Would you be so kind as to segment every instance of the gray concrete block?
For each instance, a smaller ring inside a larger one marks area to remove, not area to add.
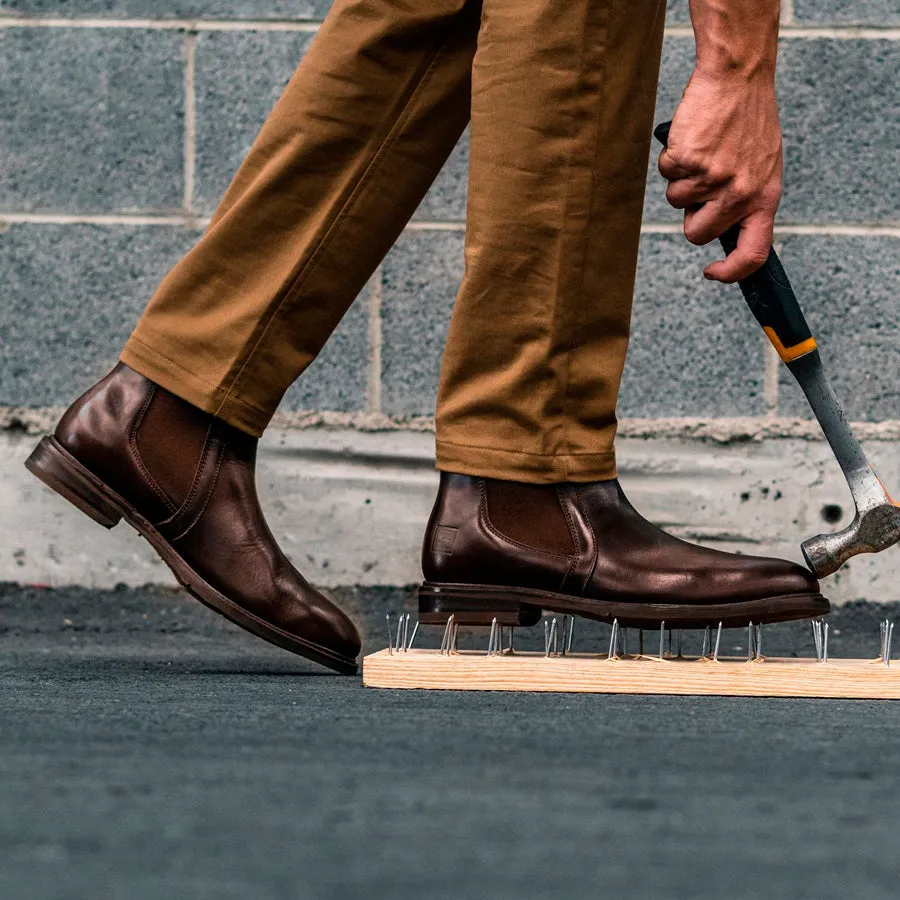
[[[785,151],[784,194],[778,217],[779,223],[840,222],[896,222],[900,216],[900,183],[893,177],[900,140],[900,121],[894,111],[896,100],[896,73],[900,67],[900,45],[897,41],[783,39],[778,74],[778,85]],[[692,38],[669,38],[666,42],[655,122],[671,117],[693,68],[694,52]],[[664,184],[655,167],[659,149],[655,144],[651,153],[645,209],[646,222],[679,222],[682,214],[667,205]]]
[[[835,237],[798,235],[785,238],[781,256],[821,349],[826,368],[848,416],[855,420],[900,420],[900,382],[898,378],[898,347],[900,343],[900,307],[896,301],[900,290],[900,237]],[[780,415],[810,417],[810,410],[801,392],[787,370],[781,372],[779,411]]]
[[[331,0],[0,0],[0,14],[33,15],[74,17],[83,16],[97,16],[121,18],[143,17],[152,18],[251,19],[307,20],[324,18],[331,5]]]
[[[794,20],[799,25],[811,24],[850,25],[868,25],[883,26],[900,24],[900,4],[895,0],[794,0]]]
[[[668,0],[667,7],[667,25],[681,25],[690,23],[689,3],[688,0]]]
[[[900,43],[895,41],[845,40],[789,40],[782,42],[779,83],[785,143],[785,191],[779,218],[785,222],[894,222],[900,220],[900,183],[896,177],[900,134],[900,118],[897,114],[897,73],[900,69]]]
[[[382,395],[384,412],[391,414],[430,415],[434,413],[440,363],[452,308],[463,273],[463,252],[464,236],[462,232],[412,231],[404,234],[386,258],[383,266],[382,297]]]
[[[195,208],[208,214],[214,210],[258,134],[260,128],[302,59],[313,37],[311,32],[206,32],[198,35],[196,57],[196,83],[197,111]]]
[[[129,29],[103,29],[12,28],[0,30],[0,150],[3,174],[0,184],[0,209],[20,211],[121,212],[174,209],[181,206],[183,191],[183,36],[178,33]]]
[[[199,237],[199,232],[165,227],[15,225],[0,233],[0,282],[3,286],[0,308],[0,405],[44,406],[66,404],[112,367],[131,329],[162,277]]]
[[[323,410],[349,412],[361,411],[365,408],[368,368],[369,285],[368,284],[352,305],[318,357],[288,391],[280,407],[281,411],[296,410]]]
[[[705,282],[701,267],[712,258],[708,250],[693,247],[676,235],[646,235],[642,242],[633,318],[632,337],[620,397],[619,414],[626,417],[755,416],[765,412],[763,338],[736,289]]]

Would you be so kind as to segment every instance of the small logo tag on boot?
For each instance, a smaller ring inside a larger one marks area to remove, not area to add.
[[[439,553],[452,554],[454,545],[459,528],[447,526],[437,526],[435,530],[432,545],[434,551]]]

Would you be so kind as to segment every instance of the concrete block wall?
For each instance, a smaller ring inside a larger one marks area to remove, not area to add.
[[[47,423],[75,394],[107,370],[157,282],[196,240],[271,106],[301,59],[330,4],[323,0],[0,0],[0,424]],[[779,80],[788,170],[778,234],[782,255],[831,364],[836,385],[852,418],[885,424],[879,437],[899,435],[898,340],[900,325],[900,135],[897,77],[900,67],[900,3],[896,0],[785,0]],[[679,215],[665,204],[662,184],[651,163],[631,350],[620,400],[625,433],[694,439],[697,418],[711,422],[719,440],[764,433],[767,442],[815,433],[790,420],[809,416],[796,390],[782,372],[735,290],[705,283],[699,271],[716,250],[690,247],[679,233]],[[433,411],[441,347],[463,264],[467,145],[464,137],[410,224],[349,312],[320,358],[284,399],[282,425],[319,420],[299,413],[312,410],[349,427],[425,428]],[[691,70],[693,50],[686,0],[672,0],[656,118],[669,117]]]
[[[328,0],[162,0],[0,0],[0,228],[0,338],[0,406],[59,406],[107,368],[158,280],[196,239],[265,117],[308,46],[329,5]],[[900,67],[900,6],[896,0],[796,0],[786,5],[780,64],[780,95],[785,129],[787,173],[779,236],[787,264],[835,366],[836,380],[854,418],[900,419],[895,381],[900,263],[900,125],[896,80]],[[632,348],[620,403],[623,417],[746,417],[807,414],[732,291],[705,283],[697,275],[712,250],[690,248],[678,234],[678,214],[666,206],[662,186],[651,165]],[[465,137],[409,226],[310,372],[290,392],[283,409],[417,417],[432,414],[441,345],[461,274],[467,157]],[[685,0],[673,0],[657,115],[669,115],[691,70],[693,50]]]

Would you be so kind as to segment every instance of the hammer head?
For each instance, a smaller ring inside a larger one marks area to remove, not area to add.
[[[804,557],[811,570],[820,578],[833,574],[851,557],[864,553],[877,553],[900,542],[900,508],[887,498],[880,503],[858,511],[853,521],[848,527],[837,533],[818,535],[801,544]]]

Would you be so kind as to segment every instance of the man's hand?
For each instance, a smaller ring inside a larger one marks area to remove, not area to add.
[[[743,279],[765,263],[772,240],[775,215],[781,198],[783,164],[781,134],[774,87],[775,56],[777,52],[778,4],[769,0],[748,4],[742,0],[691,0],[691,11],[697,42],[697,65],[674,116],[667,145],[659,157],[659,172],[668,180],[667,199],[673,207],[685,210],[684,232],[690,242],[705,246],[737,223],[741,229],[737,248],[724,260],[713,262],[703,271],[706,278],[728,283]]]

